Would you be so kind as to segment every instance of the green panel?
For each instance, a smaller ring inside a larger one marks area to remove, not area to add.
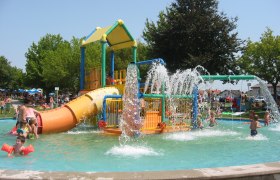
[[[214,80],[252,80],[256,79],[256,76],[252,75],[203,75],[201,76],[205,81]]]

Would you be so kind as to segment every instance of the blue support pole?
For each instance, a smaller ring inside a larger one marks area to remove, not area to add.
[[[80,70],[80,90],[83,90],[84,89],[85,73],[85,47],[81,47],[80,49],[81,53],[81,57]]]
[[[114,51],[111,51],[111,67],[110,74],[112,79],[114,79]],[[114,81],[112,83],[114,86]]]
[[[192,124],[193,128],[197,128],[197,124],[198,108],[198,88],[196,85],[193,89],[193,111]]]
[[[111,98],[122,98],[122,95],[106,95],[105,97],[104,95],[102,110],[102,118],[106,123],[106,107],[107,107],[106,103],[106,99]]]

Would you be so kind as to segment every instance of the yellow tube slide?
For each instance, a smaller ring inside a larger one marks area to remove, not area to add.
[[[52,110],[45,111],[40,113],[40,116],[38,122],[38,133],[46,134],[51,133],[55,133],[67,131],[73,128],[78,124],[79,124],[81,120],[91,116],[95,115],[101,111],[103,103],[104,96],[109,95],[118,95],[119,93],[118,89],[114,87],[105,87],[107,88],[102,88],[94,90],[85,94],[66,104],[62,107],[57,108]]]

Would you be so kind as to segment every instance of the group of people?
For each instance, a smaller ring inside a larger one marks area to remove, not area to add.
[[[262,127],[259,122],[259,116],[255,114],[256,113],[252,110],[251,109],[249,116],[250,121],[249,124],[250,124],[251,136],[256,136],[258,134],[257,129]],[[264,126],[268,126],[270,123],[270,115],[269,111],[266,111],[264,115]]]
[[[17,109],[17,119],[16,128],[18,136],[22,136],[26,138],[32,139],[37,138],[39,137],[37,131],[37,116],[39,113],[38,111],[33,108],[29,107],[28,107],[25,105],[20,105]]]
[[[256,136],[258,134],[257,129],[260,128],[261,128],[261,126],[259,122],[259,117],[254,111],[250,111],[249,118],[250,122],[244,123],[246,124],[250,124],[251,136]],[[207,116],[206,121],[209,121],[209,127],[213,127],[218,124],[215,117],[215,112],[208,109],[208,118]],[[269,111],[266,111],[264,115],[264,126],[268,126],[270,123],[270,115]],[[205,128],[204,127],[202,120],[202,115],[200,114],[198,114],[197,121],[197,127],[201,129]]]
[[[39,138],[39,136],[37,132],[37,117],[36,117],[38,113],[39,112],[32,108],[25,105],[19,105],[16,111],[16,116],[17,120],[16,125],[13,129],[11,133],[17,136],[16,141],[16,142],[13,146],[13,150],[7,155],[9,156],[13,156],[11,155],[17,156],[24,155],[25,153],[26,147],[24,147],[24,142],[25,144],[26,139],[32,139]]]
[[[209,108],[208,111],[208,118],[207,116],[206,121],[209,121],[209,127],[213,127],[218,124],[216,120],[215,113],[215,112],[210,110]],[[204,127],[202,120],[202,115],[200,114],[198,114],[197,121],[197,127],[201,129],[205,128]]]

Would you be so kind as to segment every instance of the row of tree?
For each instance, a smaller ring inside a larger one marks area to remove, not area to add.
[[[260,42],[245,41],[238,38],[238,34],[236,28],[237,17],[233,18],[228,18],[225,13],[218,13],[218,0],[176,0],[164,11],[160,12],[156,23],[147,20],[143,35],[144,43],[138,42],[138,60],[142,60],[162,57],[167,62],[167,67],[172,73],[179,69],[195,68],[198,64],[204,67],[212,74],[227,74],[232,71],[236,74],[245,73],[256,75],[272,84],[275,88],[280,79],[280,75],[277,73],[280,67],[280,36],[274,36],[272,30],[268,29],[262,36]],[[60,35],[54,35],[48,34],[40,39],[38,43],[33,43],[25,55],[27,60],[25,74],[21,70],[11,66],[8,60],[3,55],[0,59],[0,88],[15,88],[19,86],[38,87],[51,91],[56,86],[65,91],[77,92],[79,88],[80,60],[80,52],[81,38],[74,37],[69,41],[64,40]],[[86,69],[101,66],[101,48],[99,43],[90,45],[86,49]],[[116,62],[115,66],[116,70],[125,69],[132,58],[132,54],[130,49],[126,49],[115,52]],[[107,55],[109,59],[109,51]]]

